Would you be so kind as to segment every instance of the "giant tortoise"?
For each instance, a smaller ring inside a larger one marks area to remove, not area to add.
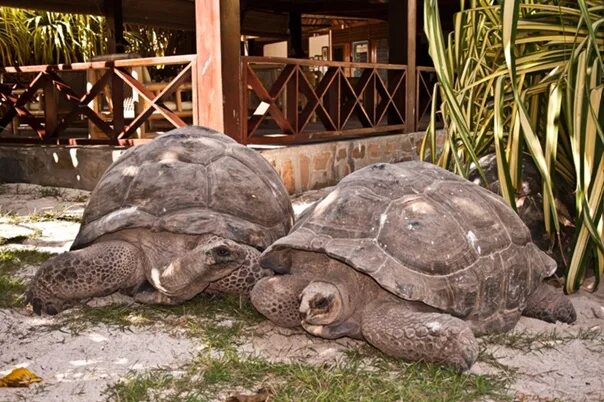
[[[276,241],[261,256],[260,264],[282,275],[260,279],[251,292],[252,303],[264,315],[277,324],[290,327],[301,325],[311,334],[327,338],[347,336],[364,339],[387,354],[411,360],[442,362],[463,370],[469,368],[477,358],[478,350],[475,336],[506,331],[514,327],[522,314],[550,321],[574,322],[576,312],[567,297],[542,282],[556,270],[555,262],[531,242],[529,231],[511,208],[498,196],[454,174],[425,162],[409,162],[400,164],[377,164],[359,170],[344,178],[332,191],[304,213],[289,235]]]
[[[84,213],[80,230],[70,251],[51,259],[42,265],[29,286],[26,296],[36,313],[55,314],[76,301],[120,291],[133,295],[137,301],[147,303],[175,304],[191,298],[203,291],[248,293],[259,278],[272,273],[257,264],[259,253],[280,237],[287,234],[293,223],[293,212],[288,194],[276,172],[260,154],[215,131],[200,127],[186,127],[173,130],[148,143],[130,149],[108,168],[94,189]]]

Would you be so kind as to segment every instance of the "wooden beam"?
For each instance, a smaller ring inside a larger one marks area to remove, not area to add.
[[[407,133],[415,132],[417,128],[416,123],[417,98],[416,95],[416,71],[417,66],[416,59],[417,17],[417,0],[407,0],[407,74],[406,97],[406,117]]]
[[[222,0],[220,3],[220,24],[221,40],[223,89],[224,103],[224,132],[242,144],[244,139],[241,122],[242,114],[242,94],[244,90],[241,85],[241,77],[242,73],[241,60],[240,4],[239,0]]]
[[[124,53],[127,44],[124,36],[123,13],[123,9],[122,0],[112,0],[113,4],[113,27],[115,35],[116,49],[116,53]]]
[[[392,64],[406,64],[407,54],[407,40],[405,26],[404,22],[406,13],[406,0],[389,0],[388,7],[388,30],[389,58],[388,62]],[[406,90],[402,90],[394,94],[393,100],[398,110],[403,111],[406,109]],[[400,115],[393,110],[389,110],[388,117],[389,124],[396,124],[400,123]],[[392,71],[388,73],[388,80],[389,84],[396,80],[397,72]],[[405,81],[408,82],[409,75],[407,75]],[[410,118],[405,117],[408,121]]]
[[[197,58],[195,75],[196,109],[195,113],[196,119],[195,123],[204,126],[223,132],[224,128],[223,97],[221,61],[220,5],[220,0],[195,0],[196,32],[196,40]]]
[[[290,38],[289,42],[288,57],[299,58],[305,58],[305,53],[303,48],[302,27],[302,20],[301,13],[297,11],[290,11],[288,23]]]

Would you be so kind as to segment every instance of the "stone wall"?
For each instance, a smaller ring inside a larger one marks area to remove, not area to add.
[[[261,151],[263,156],[274,166],[281,176],[288,190],[292,194],[333,185],[346,175],[367,165],[380,162],[396,162],[417,159],[419,150],[424,133],[403,134],[305,145]]]
[[[261,154],[274,166],[281,176],[288,190],[291,194],[332,185],[351,172],[373,163],[384,162],[396,162],[418,158],[418,152],[424,133],[411,133],[313,144],[260,150]],[[52,186],[68,187],[91,190],[109,165],[125,152],[126,148],[106,146],[0,145],[0,182],[24,182]]]
[[[128,148],[98,145],[94,146],[25,145],[0,145],[0,182],[22,182],[50,186],[54,186],[92,190],[109,165],[118,158]]]

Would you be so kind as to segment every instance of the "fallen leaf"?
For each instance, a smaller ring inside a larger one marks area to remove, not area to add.
[[[43,380],[40,377],[25,368],[17,368],[12,370],[9,374],[2,378],[0,378],[0,387],[26,387],[33,383],[40,382]]]

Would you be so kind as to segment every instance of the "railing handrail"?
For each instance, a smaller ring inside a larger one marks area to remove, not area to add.
[[[0,73],[30,73],[50,71],[83,71],[93,69],[102,69],[112,67],[140,67],[161,64],[169,65],[176,64],[182,64],[192,62],[198,57],[194,54],[190,55],[182,55],[154,57],[141,58],[123,59],[108,61],[99,61],[83,62],[68,64],[58,64],[36,65],[20,66],[0,67]]]
[[[398,64],[368,63],[334,61],[332,61],[301,59],[274,57],[250,56],[243,56],[242,61],[251,64],[275,64],[279,65],[288,64],[309,66],[318,67],[332,67],[355,68],[370,68],[392,70],[407,70],[407,66]]]
[[[434,72],[436,71],[434,67],[430,66],[416,66],[416,71],[430,72]]]

